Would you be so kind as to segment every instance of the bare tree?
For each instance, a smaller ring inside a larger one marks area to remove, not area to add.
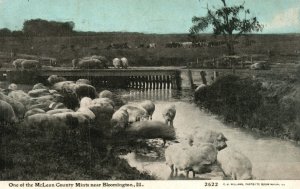
[[[250,33],[254,31],[257,32],[262,31],[263,25],[259,23],[256,17],[252,17],[248,18],[250,14],[250,9],[245,9],[244,4],[231,6],[227,6],[226,0],[221,0],[223,5],[222,7],[218,8],[212,8],[206,7],[207,11],[207,15],[202,17],[194,16],[192,19],[193,25],[190,29],[190,34],[195,35],[211,26],[213,27],[213,31],[214,35],[222,35],[224,36],[228,51],[228,55],[235,55],[234,45],[237,38],[244,34]]]

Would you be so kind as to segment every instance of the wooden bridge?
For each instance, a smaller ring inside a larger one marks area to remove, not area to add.
[[[0,69],[0,80],[7,79],[10,83],[33,84],[40,82],[47,84],[46,79],[51,75],[55,75],[62,76],[70,80],[76,81],[77,79],[84,78],[90,80],[94,86],[100,87],[115,88],[152,89],[174,89],[189,88],[193,89],[198,85],[207,81],[208,84],[212,83],[218,77],[234,73],[242,77],[258,77],[264,75],[271,75],[273,74],[285,76],[287,71],[281,68],[272,68],[272,70],[260,70],[238,69],[234,72],[230,69],[185,69],[181,67],[165,68],[167,67],[143,67],[133,68],[126,69],[93,69],[85,70],[65,68],[44,68],[40,70],[17,70],[13,69],[9,70]],[[201,74],[204,70],[206,77],[205,79]],[[295,69],[291,69],[289,72],[295,71]]]
[[[144,89],[181,89],[180,69],[172,68],[142,68],[120,69],[93,69],[85,70],[65,68],[58,68],[56,69],[28,70],[7,70],[6,72],[8,81],[16,83],[26,83],[31,84],[35,83],[40,82],[46,83],[46,79],[51,75],[56,75],[64,77],[70,80],[85,79],[89,79],[93,85],[103,87],[127,88]]]

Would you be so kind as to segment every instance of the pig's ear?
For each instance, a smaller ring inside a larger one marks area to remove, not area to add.
[[[228,139],[221,133],[217,136],[217,140],[221,141],[222,140],[227,141]]]

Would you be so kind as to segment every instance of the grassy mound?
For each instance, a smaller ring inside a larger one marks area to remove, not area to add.
[[[217,81],[210,86],[207,86],[201,90],[195,93],[195,99],[198,104],[214,113],[223,117],[226,122],[235,122],[237,125],[255,130],[258,130],[269,135],[296,140],[300,140],[300,126],[299,122],[300,108],[300,103],[299,99],[300,93],[298,81],[285,81],[277,82],[273,81],[269,82],[261,82],[261,81],[248,78],[242,78],[233,75],[229,75],[218,79]]]

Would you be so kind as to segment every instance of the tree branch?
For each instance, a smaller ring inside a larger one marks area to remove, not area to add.
[[[246,32],[246,29],[241,29],[241,31],[235,35],[234,39],[236,39],[242,35],[242,34]],[[252,27],[256,22],[256,20],[252,20],[254,21],[246,28]]]
[[[226,5],[227,7],[225,0],[221,0],[226,8]]]

